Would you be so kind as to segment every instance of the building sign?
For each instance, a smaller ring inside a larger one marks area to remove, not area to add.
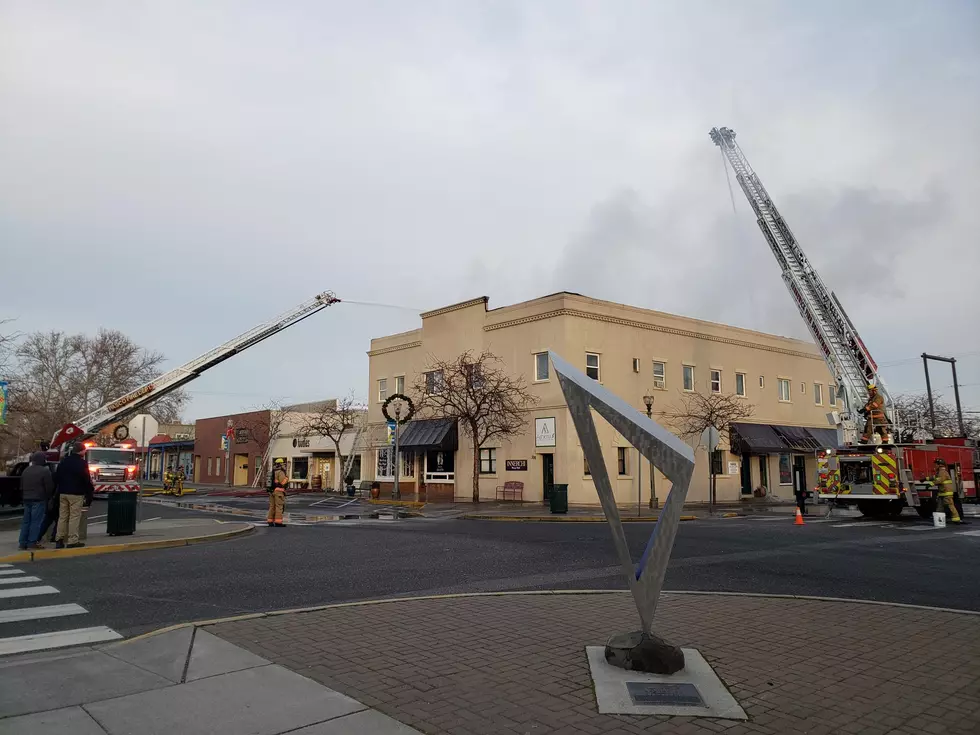
[[[505,460],[505,467],[506,471],[527,471],[527,460],[523,459]]]
[[[739,467],[738,462],[730,461],[728,464],[728,475],[737,475],[739,472]]]
[[[237,428],[234,435],[236,444],[243,444],[248,443],[249,439],[249,432],[247,428]]]
[[[390,445],[394,445],[396,422],[393,420],[388,420],[386,428],[386,442]]]
[[[310,438],[294,438],[291,445],[295,448],[308,448],[310,445]]]
[[[127,395],[122,397],[111,403],[107,407],[107,411],[114,411],[146,395],[152,391],[155,386],[152,384],[148,384]]]
[[[8,381],[0,381],[0,425],[5,425],[7,422],[7,410],[8,388]]]
[[[535,446],[540,447],[556,447],[556,420],[553,416],[546,418],[535,418]]]

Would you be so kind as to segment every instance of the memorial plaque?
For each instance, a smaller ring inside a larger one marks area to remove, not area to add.
[[[705,705],[696,686],[689,683],[676,683],[626,682],[627,690],[634,705],[642,706],[679,706],[704,707]]]

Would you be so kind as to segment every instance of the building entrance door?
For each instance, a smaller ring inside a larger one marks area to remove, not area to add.
[[[793,466],[793,483],[794,491],[797,496],[806,489],[805,457],[798,455],[794,457]]]
[[[201,459],[199,455],[194,455],[193,474],[193,482],[200,482],[200,469]]]
[[[551,489],[554,483],[554,454],[541,454],[542,461],[543,501],[549,501]]]
[[[741,495],[752,495],[753,491],[751,480],[751,471],[750,456],[744,454],[741,458]]]
[[[236,454],[234,457],[234,469],[233,484],[238,486],[248,485],[248,454]]]

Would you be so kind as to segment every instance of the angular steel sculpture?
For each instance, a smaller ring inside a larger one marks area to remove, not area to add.
[[[582,445],[605,516],[610,525],[617,554],[627,578],[642,625],[636,638],[650,638],[652,625],[681,514],[695,466],[694,452],[686,443],[568,363],[554,352],[548,352]],[[593,408],[600,415],[672,482],[672,488],[638,564],[633,563],[591,412]],[[611,653],[607,644],[607,659]]]

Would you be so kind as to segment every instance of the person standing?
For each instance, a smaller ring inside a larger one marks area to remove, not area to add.
[[[938,508],[942,511],[944,509],[950,513],[952,523],[961,523],[962,521],[954,502],[954,484],[945,462],[942,458],[936,458],[935,463],[935,474],[932,482],[937,486],[938,492]]]
[[[47,459],[44,452],[36,452],[31,455],[31,465],[25,470],[21,478],[22,497],[24,510],[19,539],[19,549],[24,550],[31,548],[40,549],[44,548],[40,541],[42,534],[42,525],[49,500],[54,494],[54,479],[47,465]]]
[[[58,466],[55,479],[60,498],[56,548],[75,548],[84,546],[84,543],[79,541],[79,527],[82,508],[91,504],[94,494],[94,488],[86,459],[81,454],[81,446],[74,444],[68,455],[61,460]]]
[[[267,518],[268,526],[273,527],[284,527],[283,517],[285,500],[285,493],[288,482],[288,477],[285,471],[282,460],[275,460],[274,467],[270,484],[269,507]]]

